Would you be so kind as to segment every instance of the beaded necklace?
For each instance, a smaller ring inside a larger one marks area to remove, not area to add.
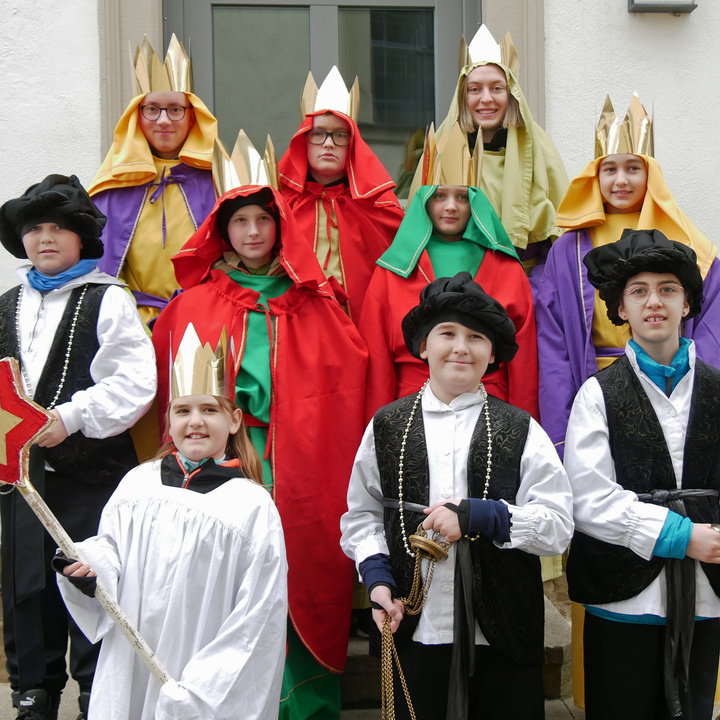
[[[403,542],[406,553],[412,557],[416,557],[408,544],[407,535],[405,528],[403,484],[404,460],[406,443],[410,428],[421,401],[422,395],[430,380],[428,379],[418,393],[413,404],[407,424],[403,434],[398,469],[398,495],[399,511]],[[492,465],[492,435],[488,402],[488,396],[483,384],[479,383],[479,388],[483,397],[488,443],[486,473],[482,499],[486,501],[489,489]],[[480,534],[471,537],[466,534],[465,538],[471,541],[477,540]]]
[[[45,410],[51,410],[55,407],[63,388],[68,368],[74,335],[80,311],[88,286],[86,284],[83,288],[74,311],[67,344],[61,378],[57,390],[53,399]],[[20,313],[24,289],[21,285],[17,300],[15,317],[18,348],[18,361],[29,396],[33,397],[34,393],[25,368],[22,362],[21,357],[22,341],[20,327]]]

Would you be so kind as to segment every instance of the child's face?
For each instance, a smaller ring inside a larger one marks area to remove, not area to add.
[[[222,407],[213,395],[191,395],[178,398],[172,401],[169,414],[169,433],[178,451],[187,459],[197,462],[206,458],[221,459],[224,455],[229,436],[239,430],[242,422],[240,410],[235,410],[231,413]]]
[[[488,337],[481,333],[457,322],[443,322],[434,327],[420,345],[420,356],[428,361],[431,387],[436,396],[446,404],[462,393],[472,393],[476,392],[489,364],[495,360],[492,343]]]
[[[690,306],[679,280],[673,273],[663,273],[643,272],[629,279],[626,285],[618,312],[619,317],[629,323],[632,333],[633,339],[651,355],[650,348],[672,347],[678,344],[679,328],[682,319],[688,314]]]
[[[276,239],[276,222],[272,215],[265,209],[257,205],[248,205],[238,209],[231,217],[228,226],[228,238],[233,248],[246,266],[250,268],[257,268],[267,264],[272,259],[272,252]]]
[[[447,242],[459,241],[462,237],[470,217],[470,206],[467,186],[438,186],[436,190],[426,203],[426,209],[433,226],[434,233],[443,240]]]
[[[55,276],[75,266],[79,261],[82,248],[82,242],[79,235],[55,222],[41,222],[26,231],[22,238],[23,245],[30,261],[37,271],[47,276]]]
[[[311,144],[308,137],[314,132],[336,133],[341,132],[350,136],[351,131],[349,123],[331,113],[313,116],[313,128],[306,136],[307,157],[311,175],[317,183],[328,184],[341,179],[346,175],[346,162],[349,149],[349,145],[337,145],[331,136],[326,136],[322,144]]]
[[[162,108],[159,117],[154,120],[149,120],[144,116],[142,107],[138,109],[138,124],[146,139],[157,157],[168,159],[176,158],[195,122],[194,112],[185,94],[181,92],[151,92],[146,95],[141,104],[148,113],[147,107]],[[168,116],[168,112],[173,108],[185,108],[184,115],[180,120],[171,120]]]
[[[466,86],[466,96],[467,106],[476,125],[484,131],[490,131],[490,138],[496,128],[503,124],[508,106],[509,98],[507,80],[505,73],[498,65],[488,64],[477,67],[471,71],[467,77]]]
[[[644,200],[647,187],[647,168],[642,158],[631,154],[615,154],[608,156],[601,161],[598,171],[598,176],[601,193],[606,206],[606,212],[612,214],[638,212],[641,208]]]

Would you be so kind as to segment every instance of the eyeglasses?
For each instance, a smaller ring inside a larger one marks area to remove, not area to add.
[[[638,285],[627,288],[624,292],[624,296],[631,302],[637,304],[645,304],[653,291],[662,302],[671,304],[681,302],[685,300],[685,292],[681,285],[675,284],[665,284],[658,287],[652,288]]]
[[[167,116],[170,121],[179,121],[183,119],[189,106],[173,105],[166,107],[162,107],[154,105],[141,105],[140,108],[144,118],[150,121],[154,121],[159,119],[163,111],[165,111]]]
[[[340,147],[349,145],[350,143],[351,136],[350,132],[344,131],[339,131],[329,132],[321,130],[310,130],[307,134],[307,139],[310,144],[315,145],[323,145],[328,137],[330,137],[333,144]]]

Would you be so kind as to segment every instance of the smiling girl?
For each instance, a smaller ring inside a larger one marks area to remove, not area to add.
[[[518,62],[509,33],[500,45],[496,43],[486,26],[482,25],[468,48],[448,114],[437,130],[437,138],[450,133],[457,122],[465,136],[466,149],[473,153],[478,136],[483,144],[482,174],[478,185],[487,196],[502,222],[528,273],[544,254],[536,244],[556,236],[555,227],[556,210],[567,186],[567,177],[561,158],[549,137],[533,119],[529,107],[517,80]],[[410,193],[410,199],[421,183],[422,165],[421,159]],[[533,277],[541,272],[539,267]]]
[[[216,350],[201,345],[192,324],[187,328],[172,369],[174,396],[168,410],[168,441],[155,460],[140,466],[124,477],[103,512],[97,536],[80,545],[89,565],[58,558],[54,563],[61,573],[61,591],[79,627],[94,640],[103,639],[88,715],[113,720],[199,720],[210,717],[235,717],[241,707],[243,719],[269,720],[277,715],[284,658],[287,599],[285,550],[280,520],[273,501],[262,487],[260,461],[248,438],[240,409],[226,395],[235,393],[232,377],[221,374],[227,359],[226,334]],[[95,572],[100,577],[173,678],[161,687],[93,597]]]
[[[653,156],[652,128],[638,97],[634,95],[623,123],[616,119],[609,96],[599,124],[596,156],[572,182],[559,208],[558,225],[568,229],[551,248],[536,300],[540,377],[539,403],[542,423],[562,456],[568,418],[573,398],[585,380],[621,356],[628,337],[626,325],[619,327],[608,321],[604,304],[587,278],[587,270],[582,261],[588,251],[617,241],[625,229],[658,229],[671,239],[689,245],[696,253],[697,263],[705,282],[705,299],[701,312],[683,324],[683,334],[696,342],[698,357],[712,364],[720,364],[720,266],[716,258],[716,248],[680,209],[665,182],[660,168]]]

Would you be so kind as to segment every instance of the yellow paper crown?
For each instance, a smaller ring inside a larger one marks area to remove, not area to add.
[[[264,154],[261,156],[243,130],[241,128],[230,156],[220,141],[216,139],[213,152],[212,173],[216,196],[219,197],[230,190],[247,185],[268,185],[279,191],[279,179],[276,153],[271,139],[268,134]]]
[[[636,93],[634,93],[623,122],[617,119],[609,94],[606,98],[596,131],[595,142],[595,158],[613,154],[630,154],[654,156],[654,147],[652,123]]]
[[[202,344],[192,323],[188,323],[174,360],[170,359],[170,371],[171,385],[170,400],[190,395],[213,395],[227,397],[234,400],[235,390],[234,385],[233,350],[232,343],[228,343],[227,330],[223,328],[217,347],[213,350],[209,343]]]
[[[423,156],[422,185],[450,185],[479,187],[481,174],[483,149],[482,141],[476,142],[474,153],[470,153],[464,134],[456,121],[449,133],[443,134],[438,140],[432,123],[426,134]]]
[[[153,49],[146,34],[140,46],[136,47],[132,63],[131,71],[135,81],[136,95],[165,91],[182,92],[193,92],[193,86],[191,61],[183,46],[174,34],[173,34],[163,63]]]
[[[459,72],[466,66],[482,62],[488,62],[503,65],[508,68],[517,76],[519,63],[515,47],[511,36],[508,31],[500,44],[496,42],[486,25],[482,24],[469,44],[466,43],[464,36],[461,37],[459,56]]]
[[[352,87],[349,92],[337,67],[333,66],[320,87],[318,88],[311,71],[309,73],[301,97],[301,112],[303,118],[311,113],[323,110],[332,110],[348,115],[355,123],[358,119],[360,95],[358,78],[356,77]]]

